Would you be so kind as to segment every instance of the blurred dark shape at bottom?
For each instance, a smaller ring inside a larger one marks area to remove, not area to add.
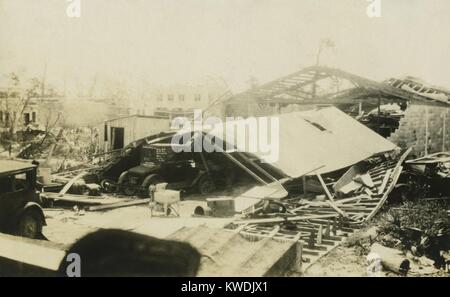
[[[67,251],[67,255],[74,253],[79,254],[81,261],[81,277],[109,276],[152,276],[161,277],[165,276],[174,277],[178,276],[187,277],[196,275],[200,264],[200,253],[188,243],[167,240],[163,240],[152,237],[123,230],[109,229],[97,231],[87,235],[79,240]],[[63,261],[59,268],[59,273],[65,275],[70,262]]]

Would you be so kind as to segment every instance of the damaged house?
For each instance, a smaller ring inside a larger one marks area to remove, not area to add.
[[[448,150],[450,146],[449,128],[450,93],[440,88],[429,86],[416,80],[406,79],[407,80],[392,79],[382,82],[377,82],[337,69],[320,66],[312,66],[265,84],[250,89],[218,104],[210,109],[210,113],[223,116],[258,116],[278,114],[310,109],[316,106],[326,106],[333,105],[357,119],[381,135],[403,148],[412,147],[412,155],[421,156],[430,153]]]

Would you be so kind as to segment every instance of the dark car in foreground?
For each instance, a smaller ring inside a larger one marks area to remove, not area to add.
[[[0,160],[0,231],[6,233],[37,239],[42,238],[42,228],[46,224],[44,214],[40,204],[40,195],[36,188],[37,166],[30,163],[10,160]]]

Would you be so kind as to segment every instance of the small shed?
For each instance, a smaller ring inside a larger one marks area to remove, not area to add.
[[[130,116],[121,117],[105,121],[104,126],[100,131],[101,137],[99,137],[100,141],[102,142],[100,146],[104,148],[105,151],[109,151],[123,148],[130,143],[134,141],[145,137],[149,135],[156,134],[160,132],[169,130],[170,126],[170,120],[164,117],[141,115],[132,115]]]

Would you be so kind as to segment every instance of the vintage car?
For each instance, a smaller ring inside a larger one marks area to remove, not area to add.
[[[174,152],[173,148],[173,144],[157,143],[153,144],[144,145],[141,150],[141,157],[140,164],[125,171],[119,177],[116,186],[122,192],[127,195],[137,195],[149,196],[149,186],[164,182],[169,184],[169,188],[206,194],[211,192],[218,187],[231,185],[233,178],[233,169],[224,170],[229,164],[223,155],[219,153],[194,152],[186,151]],[[109,186],[102,184],[103,189]]]
[[[0,231],[2,232],[38,239],[42,238],[42,228],[46,223],[43,211],[40,205],[41,201],[39,193],[36,188],[37,166],[30,163],[8,160],[0,160]]]

